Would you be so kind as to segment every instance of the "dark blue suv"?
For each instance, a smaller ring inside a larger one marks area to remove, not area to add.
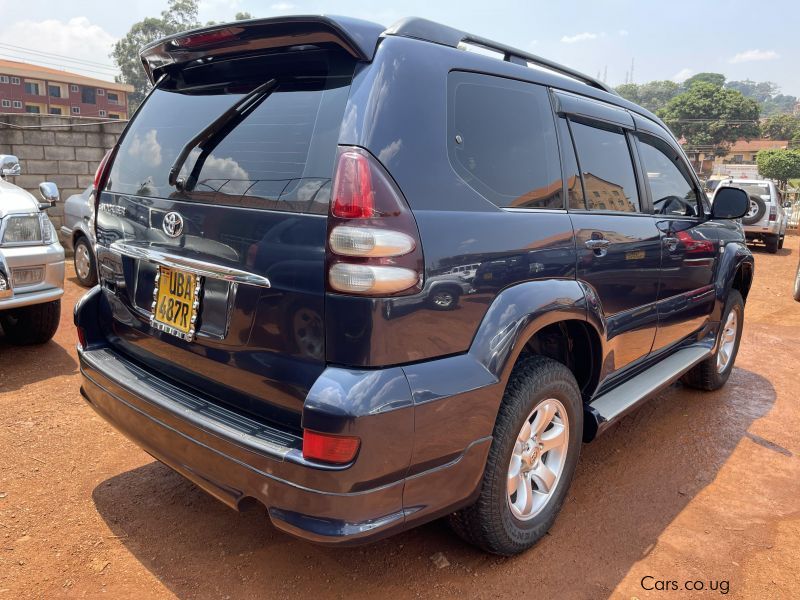
[[[154,87],[95,176],[98,284],[76,306],[83,394],[94,409],[142,448],[233,508],[261,502],[276,528],[318,543],[347,544],[373,540],[448,514],[459,535],[490,552],[510,555],[533,545],[551,526],[568,490],[581,447],[650,395],[681,377],[688,385],[710,390],[723,386],[734,365],[754,263],[737,220],[747,209],[746,193],[729,187],[711,207],[675,138],[653,114],[624,100],[597,80],[536,56],[423,19],[406,19],[389,28],[345,17],[287,17],[219,25],[170,37],[145,47],[140,56]]]

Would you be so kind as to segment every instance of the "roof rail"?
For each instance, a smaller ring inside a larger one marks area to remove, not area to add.
[[[398,21],[385,31],[383,35],[391,35],[412,38],[444,45],[455,48],[463,47],[463,44],[470,44],[502,54],[505,61],[525,66],[530,63],[578,80],[603,91],[616,95],[615,90],[600,80],[544,58],[507,45],[449,27],[426,19],[415,17],[410,17]]]

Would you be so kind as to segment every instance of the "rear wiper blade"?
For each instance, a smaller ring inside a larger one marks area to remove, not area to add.
[[[206,158],[221,141],[226,136],[262,103],[277,87],[277,79],[273,78],[255,88],[229,108],[210,124],[193,137],[184,145],[171,167],[169,173],[168,183],[183,190],[189,191],[193,189]],[[192,150],[199,147],[201,151],[190,174],[185,181],[179,180],[178,176]]]

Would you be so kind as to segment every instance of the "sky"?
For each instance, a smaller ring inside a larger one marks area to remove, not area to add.
[[[247,11],[257,18],[290,14],[340,14],[374,21],[387,26],[405,16],[424,17],[538,54],[619,86],[629,78],[633,60],[633,82],[640,83],[657,79],[671,79],[678,82],[699,71],[723,72],[729,80],[775,81],[783,93],[800,96],[800,36],[796,33],[800,7],[796,0],[668,0],[605,0],[562,2],[487,0],[386,0],[379,2],[351,0],[200,0],[200,20],[229,21],[237,11]],[[113,79],[114,71],[109,54],[114,41],[125,35],[131,24],[147,16],[158,16],[166,6],[166,0],[79,0],[71,2],[0,0],[0,58],[27,60],[104,79]]]

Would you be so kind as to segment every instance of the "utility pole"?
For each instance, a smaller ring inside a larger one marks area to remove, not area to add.
[[[631,62],[630,75],[630,83],[633,83],[634,81],[634,62],[635,58],[632,58]]]
[[[607,83],[607,64],[604,69],[603,80],[604,83]]]

